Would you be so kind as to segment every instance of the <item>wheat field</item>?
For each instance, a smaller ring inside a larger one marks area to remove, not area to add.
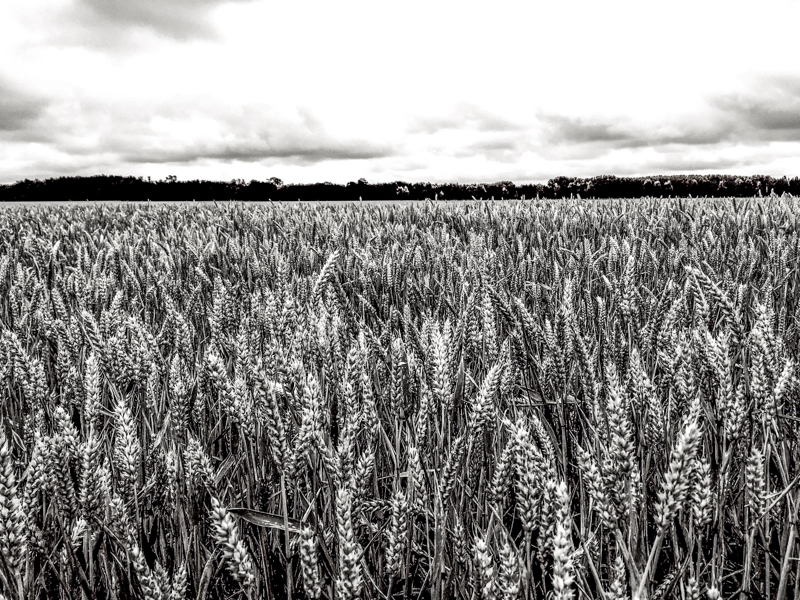
[[[0,209],[0,599],[160,600],[241,598],[530,600],[703,598],[783,599],[800,597],[798,341],[800,337],[798,200],[787,195],[759,199],[559,201],[272,206],[237,204],[28,206]]]

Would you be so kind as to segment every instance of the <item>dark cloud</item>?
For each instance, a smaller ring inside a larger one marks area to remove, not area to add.
[[[774,141],[800,141],[800,76],[771,76],[743,83],[739,92],[723,94],[708,98],[705,107],[695,113],[667,117],[656,124],[635,121],[627,117],[569,117],[557,114],[539,113],[537,117],[543,129],[544,141],[550,144],[567,147],[586,146],[602,151],[647,147],[663,149],[671,147],[700,146],[717,146],[727,144],[761,144]]]
[[[728,141],[732,141],[735,137],[735,127],[725,119],[708,121],[703,116],[694,118],[683,118],[675,128],[670,127],[662,131],[657,131],[652,137],[653,143],[660,145],[702,146],[719,144]],[[640,136],[641,145],[649,145],[646,134]]]
[[[800,77],[762,77],[755,81],[745,90],[735,94],[722,95],[712,99],[711,104],[724,114],[730,121],[738,124],[741,138],[759,141],[800,141]]]
[[[711,156],[709,157],[695,157],[665,156],[651,163],[653,172],[679,173],[717,170],[722,171],[732,169],[739,167],[747,167],[748,165],[739,160],[722,157]]]
[[[613,120],[603,117],[584,117],[576,118],[550,114],[539,114],[538,118],[544,129],[546,142],[563,145],[586,144],[601,145],[609,149],[632,148],[672,145],[705,145],[721,143],[732,136],[733,128],[727,120],[713,119],[697,116],[688,116],[679,118],[673,123],[669,123],[656,127],[633,123],[623,118]]]
[[[113,41],[113,34],[110,39],[108,28],[114,29],[141,28],[148,29],[160,35],[179,40],[214,37],[215,30],[208,20],[209,13],[214,7],[231,2],[247,2],[252,0],[79,0],[76,6],[78,19],[95,30],[99,37],[107,41]]]
[[[518,161],[520,155],[531,148],[535,138],[528,123],[517,122],[475,105],[467,103],[458,103],[445,113],[435,116],[418,117],[411,122],[407,130],[409,134],[426,136],[425,143],[429,150],[441,156],[448,156],[460,159],[481,156],[490,161],[501,163],[512,163]],[[456,144],[446,136],[437,141],[437,134],[446,134],[450,132],[469,133],[469,141]]]
[[[119,157],[124,161],[132,163],[191,163],[209,160],[216,160],[224,162],[260,162],[272,159],[293,159],[300,164],[313,164],[330,160],[342,160],[382,158],[391,155],[390,149],[369,143],[339,143],[334,141],[324,142],[305,143],[301,140],[291,140],[272,145],[266,143],[254,144],[246,142],[240,145],[209,145],[203,148],[198,148],[194,146],[169,150],[153,149],[152,151],[142,150],[123,154]]]
[[[427,116],[414,119],[411,123],[408,132],[414,134],[433,134],[446,130],[466,130],[482,132],[503,132],[518,131],[525,128],[519,124],[481,108],[470,104],[463,103],[454,106],[452,110],[445,114],[436,116]]]
[[[521,136],[509,136],[495,137],[477,142],[470,145],[469,148],[475,151],[488,152],[517,152],[521,150],[523,146]]]
[[[465,158],[481,156],[492,162],[507,164],[518,162],[522,153],[529,149],[530,143],[528,136],[522,133],[506,133],[485,136],[473,142],[450,149],[450,154],[457,158]]]
[[[157,121],[145,111],[129,115],[119,107],[95,108],[95,119],[71,131],[60,146],[61,150],[72,155],[102,154],[115,157],[120,162],[134,164],[189,164],[219,161],[255,163],[281,159],[298,164],[314,164],[326,161],[382,158],[395,153],[388,143],[349,136],[335,137],[311,111],[304,109],[281,111],[264,107],[183,107],[176,105],[159,111]],[[207,133],[187,133],[183,138],[170,135],[171,128],[187,131],[186,120],[195,116]],[[93,136],[81,135],[84,130],[92,131]],[[113,129],[104,127],[104,123],[114,123]],[[103,127],[103,131],[97,132],[96,127]]]
[[[11,134],[18,139],[25,136],[33,125],[43,114],[48,104],[45,100],[29,94],[14,86],[0,75],[0,134]]]
[[[641,176],[654,174],[717,172],[721,172],[739,169],[746,171],[755,161],[742,161],[723,156],[712,155],[708,156],[697,156],[663,155],[649,159],[645,162],[633,164],[629,161],[619,162],[610,161],[606,168],[618,176]],[[576,165],[576,173],[581,173],[581,165]]]
[[[146,105],[133,102],[108,103],[102,100],[54,101],[47,109],[0,81],[0,181],[12,180],[21,176],[38,178],[73,173],[105,172],[122,169],[144,172],[158,165],[204,169],[215,165],[270,166],[276,164],[310,166],[325,162],[378,159],[396,155],[398,146],[379,139],[332,132],[310,109],[280,108],[258,105],[222,106],[182,100],[155,105]],[[28,146],[24,154],[11,152],[20,141],[38,141],[35,147]]]
[[[584,143],[629,141],[633,139],[630,133],[621,129],[620,124],[608,122],[602,119],[580,118],[575,118],[551,114],[539,114],[539,121],[544,124],[549,141],[557,143]]]

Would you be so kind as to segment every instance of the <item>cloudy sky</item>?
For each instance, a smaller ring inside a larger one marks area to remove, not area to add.
[[[68,175],[106,174],[231,180],[278,177],[287,182],[348,181],[364,177],[371,181],[492,181],[539,182],[558,175],[713,173],[800,175],[800,70],[796,27],[800,19],[799,0],[748,2],[574,0],[469,2],[424,1],[212,0],[26,0],[0,2],[0,182]]]

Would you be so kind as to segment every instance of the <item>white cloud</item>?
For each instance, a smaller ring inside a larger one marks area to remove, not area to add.
[[[213,179],[282,177],[285,181],[412,180],[540,180],[561,174],[577,175],[725,171],[799,175],[793,158],[800,135],[800,75],[794,63],[794,24],[800,16],[798,2],[768,0],[754,12],[749,4],[730,2],[531,2],[437,2],[412,0],[396,5],[362,1],[330,2],[269,0],[147,0],[132,3],[113,0],[28,0],[0,4],[0,151],[0,181],[68,174],[108,173]]]

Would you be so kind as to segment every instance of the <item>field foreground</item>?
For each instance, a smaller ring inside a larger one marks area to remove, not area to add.
[[[506,203],[257,207],[242,205],[108,205],[3,209],[0,219],[0,599],[39,599],[404,598],[513,599],[800,598],[800,487],[800,403],[799,200],[777,197],[747,200],[518,201]]]

